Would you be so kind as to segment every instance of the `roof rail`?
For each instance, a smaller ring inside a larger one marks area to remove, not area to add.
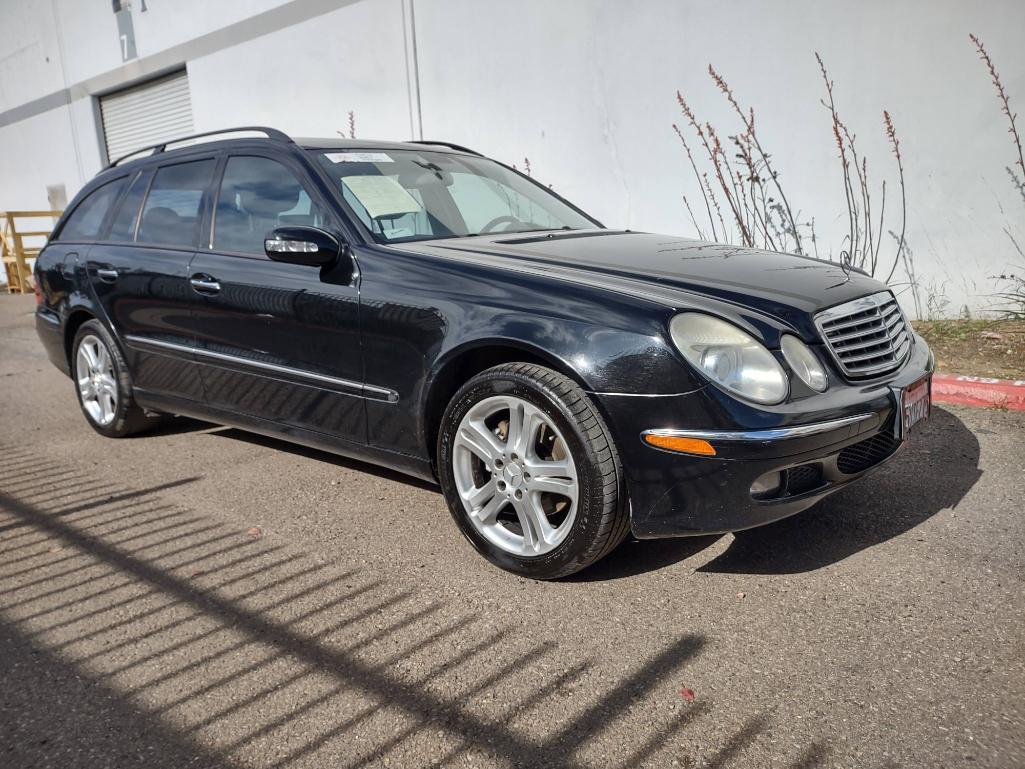
[[[174,144],[203,137],[240,132],[257,132],[264,133],[268,139],[289,143],[293,141],[288,135],[278,129],[260,126],[248,126],[203,132],[172,139],[159,143],[139,148],[112,161],[106,166],[105,170],[115,167],[127,159],[150,150],[150,155],[155,155],[164,152],[167,145]]]
[[[417,144],[442,146],[459,151],[465,152],[473,155],[483,157],[482,153],[476,151],[461,145],[449,142],[429,140],[415,140],[409,143]]]

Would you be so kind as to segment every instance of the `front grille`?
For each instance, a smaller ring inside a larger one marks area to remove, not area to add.
[[[798,495],[819,487],[822,483],[822,475],[821,466],[817,463],[813,463],[789,468],[786,472],[786,491],[788,495]]]
[[[815,319],[823,338],[843,373],[850,379],[865,379],[885,374],[895,370],[903,363],[910,349],[911,341],[903,316],[893,295],[886,291],[845,303],[819,313]]]
[[[837,458],[837,467],[840,472],[850,475],[862,472],[877,464],[892,455],[899,446],[899,442],[893,433],[893,420],[891,419],[883,426],[882,431],[871,437],[847,447],[840,452]]]

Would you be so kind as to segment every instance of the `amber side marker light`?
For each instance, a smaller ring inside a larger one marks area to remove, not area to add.
[[[683,453],[705,456],[716,456],[716,449],[707,441],[702,439],[653,433],[648,433],[643,436],[643,440],[650,445],[661,449]]]

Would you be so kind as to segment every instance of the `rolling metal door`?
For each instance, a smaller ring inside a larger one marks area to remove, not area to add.
[[[193,133],[193,126],[187,74],[183,71],[99,98],[108,160],[114,160],[141,147],[187,135]]]

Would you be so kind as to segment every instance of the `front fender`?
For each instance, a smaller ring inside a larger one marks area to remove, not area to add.
[[[666,325],[673,309],[647,299],[539,275],[501,270],[464,260],[442,259],[385,248],[360,248],[360,324],[366,384],[387,387],[398,393],[398,401],[384,405],[367,400],[368,438],[371,445],[404,453],[430,455],[430,412],[439,382],[445,382],[445,372],[467,355],[491,347],[512,352],[522,350],[528,359],[545,361],[592,392],[672,393],[693,390],[700,385],[666,338]],[[496,363],[516,359],[498,356]]]
[[[521,350],[529,358],[538,359],[573,379],[586,390],[596,392],[649,393],[688,392],[698,386],[692,372],[681,362],[660,335],[612,328],[586,321],[570,321],[565,318],[513,313],[494,316],[490,329],[481,330],[480,336],[447,339],[436,358],[428,379],[428,389],[447,368],[469,355],[487,349]]]

